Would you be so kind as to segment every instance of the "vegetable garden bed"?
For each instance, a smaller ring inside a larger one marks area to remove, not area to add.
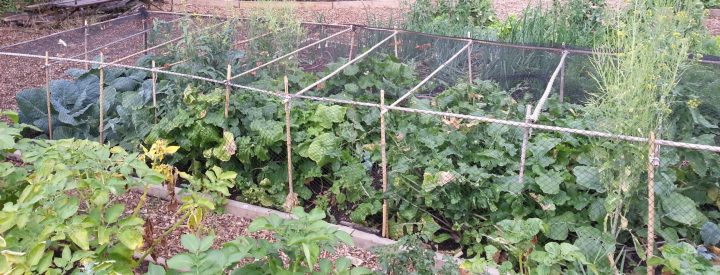
[[[169,20],[147,21],[132,35],[142,43],[123,40],[98,42],[116,44],[130,43],[139,49],[129,55],[113,53],[113,47],[88,47],[88,35],[74,36],[68,31],[44,39],[71,44],[43,55],[21,45],[3,49],[0,56],[45,61],[46,87],[26,89],[17,95],[21,122],[35,126],[38,138],[98,140],[116,147],[111,150],[138,152],[171,190],[177,185],[210,197],[212,206],[227,203],[227,198],[288,211],[297,206],[327,213],[329,222],[358,224],[393,239],[419,234],[436,249],[471,259],[463,267],[480,272],[490,268],[527,273],[530,267],[557,272],[567,270],[631,272],[645,267],[658,243],[684,241],[714,246],[720,239],[718,202],[718,124],[720,117],[713,92],[717,61],[707,58],[694,62],[676,88],[678,102],[671,103],[672,130],[664,129],[662,139],[647,133],[613,133],[602,116],[589,118],[588,104],[598,90],[593,63],[614,53],[508,44],[353,25],[301,23],[285,18],[230,19],[150,12],[154,15],[177,16]],[[197,227],[210,207],[194,195],[184,206],[188,228]]]

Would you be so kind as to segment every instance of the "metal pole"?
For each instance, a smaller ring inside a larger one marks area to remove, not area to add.
[[[387,165],[386,148],[386,139],[385,116],[387,110],[385,107],[385,91],[381,89],[380,94],[380,127],[381,141],[380,139],[382,170],[382,182],[383,194],[387,193],[388,189]],[[382,237],[388,237],[389,230],[388,219],[388,203],[386,198],[383,199],[382,218]]]
[[[99,120],[100,118],[99,125],[99,141],[101,144],[104,143],[104,66],[100,66],[99,69]],[[104,57],[102,52],[100,52],[100,62],[104,62]]]
[[[52,119],[51,106],[51,94],[50,85],[51,73],[49,61],[49,53],[50,52],[46,51],[45,58],[45,66],[46,88],[46,102],[48,122],[48,135],[49,139],[53,139]]]
[[[154,123],[157,124],[157,107],[156,94],[157,78],[156,65],[156,61],[152,59],[152,97],[154,113]]]
[[[521,147],[521,155],[519,175],[518,182],[523,185],[524,182],[524,175],[526,159],[527,149],[528,144],[531,133],[531,129],[527,127],[524,129],[522,146]],[[532,107],[530,104],[526,106],[526,111],[525,122],[530,124],[531,120]]]
[[[649,146],[648,155],[649,159],[648,166],[648,173],[647,177],[648,181],[648,218],[646,260],[648,260],[654,255],[655,229],[654,231],[655,215],[655,179],[654,181],[656,167],[659,166],[659,148],[656,143],[656,137],[654,132],[650,132],[649,141]],[[653,266],[647,265],[647,275],[653,275],[655,270]]]
[[[228,64],[227,67],[225,88],[225,105],[224,114],[225,118],[229,118],[229,112],[230,92],[230,84],[229,86],[231,79],[231,64]]]
[[[288,78],[286,75],[284,78],[285,98],[284,100],[285,118],[286,146],[287,156],[288,182],[288,186],[289,190],[287,198],[284,206],[285,210],[289,212],[291,208],[295,206],[297,202],[297,194],[294,193],[293,183],[293,179],[292,150],[291,127],[291,109],[290,102],[291,98],[289,94],[289,83]]]

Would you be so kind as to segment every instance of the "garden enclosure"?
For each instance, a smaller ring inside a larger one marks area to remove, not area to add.
[[[299,204],[326,209],[337,223],[352,222],[393,238],[419,231],[443,248],[493,258],[492,244],[510,252],[525,242],[573,242],[591,262],[620,268],[617,262],[643,263],[659,243],[675,240],[699,240],[700,227],[720,221],[719,165],[717,92],[672,103],[673,130],[659,129],[654,133],[616,133],[607,131],[602,118],[586,119],[582,110],[600,90],[594,78],[594,57],[614,54],[581,49],[518,45],[354,25],[309,23],[268,26],[263,20],[150,11],[80,27],[0,49],[1,64],[23,64],[4,76],[13,83],[11,94],[16,94],[22,121],[39,127],[49,139],[86,138],[134,149],[162,138],[181,147],[182,152],[170,160],[187,171],[200,171],[214,165],[238,172],[237,184],[223,195],[268,207]],[[679,82],[678,89],[717,91],[717,62],[706,59],[695,62]]]

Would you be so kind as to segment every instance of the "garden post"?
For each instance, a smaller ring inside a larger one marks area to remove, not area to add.
[[[88,39],[89,33],[88,24],[87,20],[84,20],[84,44],[83,42],[84,48],[84,60],[87,61],[88,59]],[[89,68],[89,63],[85,62],[87,63],[84,63],[84,67],[87,71]]]
[[[99,78],[99,121],[99,141],[101,144],[104,143],[104,80],[105,82],[104,75],[104,57],[102,52],[100,52]]]
[[[52,117],[51,110],[51,100],[50,81],[51,77],[50,75],[51,73],[49,61],[49,53],[50,52],[46,51],[45,58],[45,66],[46,88],[46,102],[48,122],[48,135],[49,139],[53,139]]]
[[[289,192],[284,206],[285,210],[289,212],[295,206],[297,202],[297,196],[294,192],[293,183],[293,176],[292,172],[293,168],[292,163],[292,150],[291,127],[290,98],[289,91],[289,83],[287,75],[284,78],[284,89],[285,95],[284,99],[285,119],[286,148],[287,154],[288,183]]]
[[[524,130],[522,145],[521,150],[521,155],[519,175],[518,182],[522,185],[524,182],[524,177],[526,157],[527,148],[529,140],[531,134],[531,130],[529,127],[525,127]],[[526,114],[525,123],[532,123],[531,115],[532,117],[532,107],[530,104],[526,106]]]
[[[565,63],[564,61],[561,65],[560,77],[559,98],[559,102],[562,103],[564,102],[564,98],[565,82]],[[563,42],[563,48],[565,48],[565,44]]]
[[[468,73],[469,83],[472,84],[473,82],[472,63],[472,59],[471,57],[472,53],[472,49],[474,44],[475,43],[471,44],[467,52],[468,60]],[[472,39],[471,33],[469,31],[468,34],[468,39]]]
[[[231,64],[228,64],[227,67],[226,77],[225,86],[225,98],[224,117],[228,119],[229,113],[230,90],[231,72]]]
[[[399,58],[398,47],[398,42],[397,35],[395,35],[394,37],[393,35],[393,39],[394,51],[395,57]],[[397,29],[396,26],[393,26],[393,30],[395,30]]]
[[[649,140],[648,159],[647,191],[648,193],[648,221],[647,236],[646,261],[650,259],[654,254],[654,238],[655,232],[654,228],[655,218],[655,196],[654,192],[655,186],[655,179],[654,181],[656,167],[659,166],[659,148],[656,143],[656,137],[654,132],[650,132]],[[647,265],[647,275],[654,275],[654,267],[650,265]]]
[[[142,13],[143,19],[142,17],[143,33],[143,40],[144,48],[143,50],[147,51],[148,47],[148,24],[147,22],[148,18],[148,14],[146,13]]]
[[[157,82],[156,61],[152,59],[152,98],[154,113],[154,123],[157,124],[157,107],[156,94]]]
[[[353,53],[355,42],[356,37],[357,35],[356,31],[355,26],[352,26],[352,33],[351,37],[350,46],[348,57],[348,60],[352,60],[353,58]]]
[[[380,137],[381,157],[382,181],[383,195],[385,196],[388,189],[387,164],[386,147],[386,135],[385,118],[385,114],[387,111],[385,104],[384,94],[386,93],[382,89],[380,92],[380,129],[381,139]],[[382,229],[381,231],[382,237],[388,237],[389,230],[388,221],[388,203],[386,198],[383,199],[382,218]]]

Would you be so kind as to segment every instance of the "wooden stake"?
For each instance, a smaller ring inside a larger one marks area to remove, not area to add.
[[[148,48],[148,30],[147,17],[145,16],[142,20],[144,35],[143,33],[143,38],[144,50],[147,50]]]
[[[83,42],[84,48],[84,60],[87,61],[88,61],[88,39],[89,33],[88,24],[87,20],[84,20],[84,44]],[[84,65],[85,70],[88,70],[89,68],[89,63],[85,62]]]
[[[393,36],[394,51],[395,57],[399,58],[398,48],[398,44],[397,35]],[[396,26],[394,26],[393,29],[396,29]]]
[[[104,80],[105,82],[104,75],[104,65],[100,64],[99,68],[99,119],[100,117],[99,126],[99,141],[101,144],[104,143]],[[102,63],[104,62],[104,57],[102,52],[100,52],[100,63]]]
[[[472,62],[472,58],[471,57],[472,53],[472,49],[474,44],[470,44],[472,45],[467,49],[468,73],[469,83],[472,84],[473,82]],[[472,33],[468,32],[468,38],[471,39],[471,34]]]
[[[649,260],[654,254],[654,241],[655,203],[655,193],[654,195],[655,183],[654,179],[655,175],[655,169],[659,164],[658,148],[655,142],[656,140],[655,132],[650,132],[649,141],[648,158],[649,156],[648,167],[648,173],[647,177],[648,183],[648,218],[646,260]],[[647,265],[647,275],[653,275],[655,270],[653,266]]]
[[[355,43],[356,35],[357,35],[356,31],[353,26],[350,44],[350,47],[348,56],[348,60],[352,60],[353,58],[353,52]]]
[[[564,98],[565,80],[565,62],[563,62],[561,66],[560,77],[559,98],[559,102],[562,103],[564,102]],[[563,42],[563,48],[565,48],[565,44]]]
[[[292,148],[291,125],[291,111],[289,91],[289,84],[288,77],[284,75],[285,100],[284,98],[285,120],[286,146],[287,156],[288,182],[288,189],[289,189],[284,206],[284,209],[289,213],[297,204],[297,194],[294,193],[293,181]]]
[[[230,94],[230,90],[231,72],[231,64],[228,64],[227,66],[225,94],[225,105],[224,114],[225,118],[229,118],[229,110]]]
[[[518,181],[520,184],[524,184],[524,176],[526,157],[527,148],[531,132],[531,128],[524,128],[523,140],[521,150],[521,157],[519,175]],[[526,117],[525,122],[530,124],[531,120],[532,110],[532,105],[526,105]]]
[[[386,148],[385,114],[386,112],[384,96],[385,92],[381,89],[380,94],[381,97],[380,102],[381,109],[380,110],[380,130],[381,138],[380,142],[381,152],[382,178],[382,182],[383,194],[387,193],[388,189],[387,165]],[[387,199],[383,199],[382,220],[382,237],[388,237],[389,230],[388,219],[388,204]]]
[[[156,61],[152,59],[152,98],[154,113],[154,123],[157,124],[157,107],[156,94],[157,82]]]
[[[46,88],[46,102],[48,122],[48,135],[49,139],[53,139],[52,114],[51,111],[51,91],[50,89],[51,77],[50,75],[51,73],[49,61],[49,53],[50,52],[46,51],[45,60],[45,66]]]

